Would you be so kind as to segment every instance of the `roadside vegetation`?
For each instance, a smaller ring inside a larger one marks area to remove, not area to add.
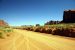
[[[55,35],[65,36],[70,37],[75,37],[75,23],[66,23],[68,24],[62,23],[64,24],[56,24],[48,25],[40,26],[39,24],[35,26],[23,26],[22,28],[22,26],[18,29],[21,29],[31,31],[44,33]]]
[[[10,28],[9,24],[3,20],[0,19],[0,38],[5,38],[9,36],[10,36],[11,32],[13,31],[12,28]]]
[[[9,34],[11,34],[13,30],[10,28],[0,26],[0,38],[5,38],[9,36],[11,35]]]

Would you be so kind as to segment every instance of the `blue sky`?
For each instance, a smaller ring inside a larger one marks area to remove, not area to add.
[[[71,9],[75,9],[75,0],[0,0],[0,19],[2,19],[9,23],[9,24],[13,26],[24,25],[30,25],[41,24],[42,25],[46,22],[52,20],[62,20],[63,18],[63,11],[66,10]]]

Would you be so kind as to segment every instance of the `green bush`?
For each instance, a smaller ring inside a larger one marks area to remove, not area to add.
[[[13,32],[13,29],[10,28],[0,27],[0,38],[5,38],[5,37],[10,35],[10,32]]]
[[[8,28],[6,28],[2,30],[6,33],[12,32],[12,29]]]
[[[0,32],[0,38],[5,38],[3,36],[3,32]]]

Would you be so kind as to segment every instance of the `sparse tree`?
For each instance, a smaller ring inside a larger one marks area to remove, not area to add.
[[[40,26],[40,24],[36,24],[36,26]]]

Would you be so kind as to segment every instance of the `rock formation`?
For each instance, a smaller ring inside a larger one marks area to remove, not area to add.
[[[0,20],[0,26],[8,26],[8,22],[7,24],[4,20]]]
[[[66,23],[75,23],[75,10],[66,10],[65,12],[64,10],[63,18],[63,22]]]

